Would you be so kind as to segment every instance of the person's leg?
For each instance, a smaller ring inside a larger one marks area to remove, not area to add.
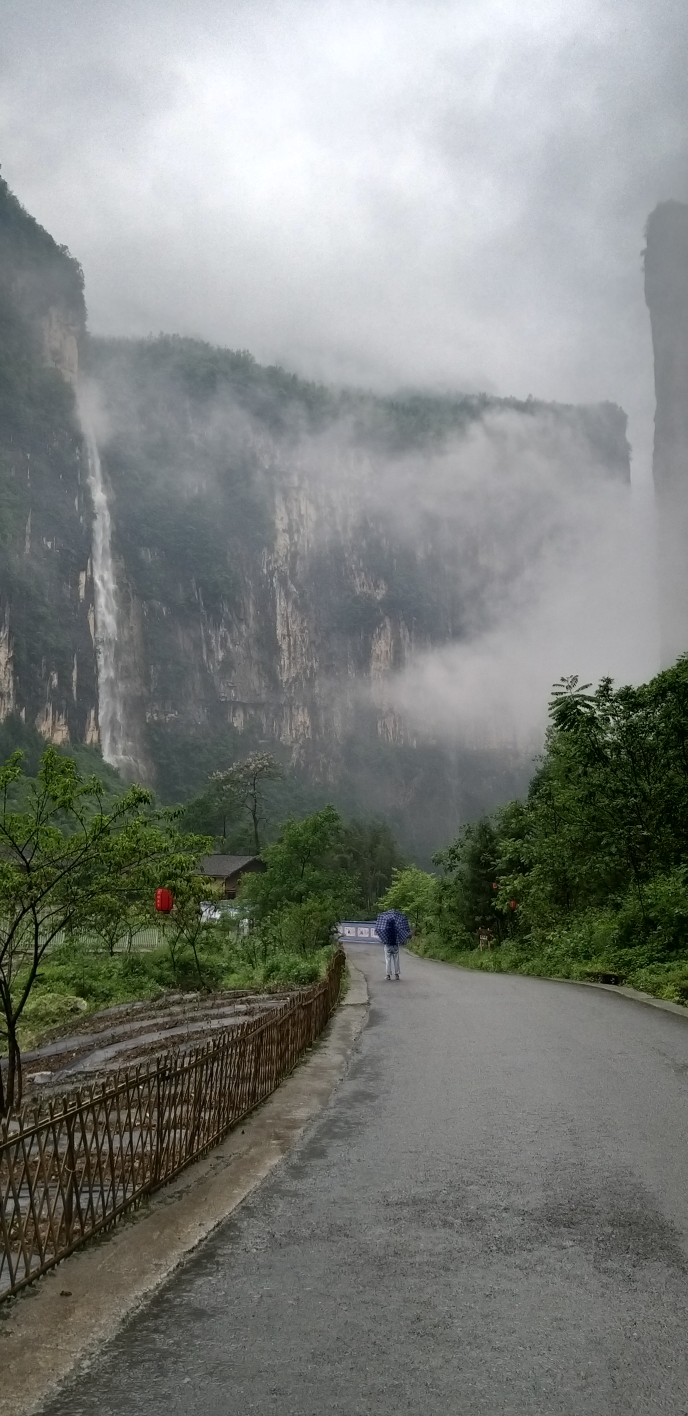
[[[394,952],[394,956],[393,963],[394,961],[395,976],[396,980],[400,980],[400,951],[398,945]]]
[[[392,979],[392,954],[393,952],[389,945],[385,944],[384,946],[385,964],[385,973],[386,979]]]

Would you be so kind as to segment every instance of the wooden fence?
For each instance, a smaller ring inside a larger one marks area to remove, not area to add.
[[[145,1067],[120,1072],[102,1083],[4,1122],[0,1131],[0,1300],[15,1293],[104,1228],[217,1142],[230,1128],[275,1089],[321,1032],[338,1001],[345,955],[338,950],[324,980],[293,995],[263,1018],[248,1020],[184,1055],[166,1054]]]

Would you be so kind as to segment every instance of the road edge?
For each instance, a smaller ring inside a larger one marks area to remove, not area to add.
[[[542,976],[544,981],[577,985],[582,987],[600,989],[616,995],[621,995],[633,1001],[640,1002],[659,1009],[673,1013],[688,1021],[688,1008],[671,1000],[663,999],[625,985],[607,984],[591,980],[582,980],[563,978],[555,976]],[[527,977],[541,977],[529,975]]]
[[[348,958],[348,988],[319,1041],[278,1089],[204,1158],[191,1166],[105,1235],[95,1239],[0,1308],[0,1368],[4,1374],[0,1391],[0,1416],[34,1416],[78,1368],[83,1367],[116,1332],[186,1260],[291,1151],[307,1127],[327,1103],[346,1072],[354,1046],[367,1021],[369,998],[365,976]]]
[[[662,1010],[671,1012],[688,1021],[688,1007],[644,992],[625,985],[607,984],[591,980],[575,979],[555,975],[527,974],[517,970],[500,970],[472,969],[448,959],[440,959],[411,950],[412,956],[428,962],[444,964],[468,974],[479,974],[483,976],[497,975],[502,977],[525,978],[546,982],[559,983],[587,988],[601,989],[617,996],[621,995],[633,1001],[643,1003]]]

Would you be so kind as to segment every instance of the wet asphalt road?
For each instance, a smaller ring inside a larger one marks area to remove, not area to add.
[[[371,983],[372,1013],[347,1077],[298,1149],[126,1328],[93,1365],[48,1408],[51,1416],[187,1416],[329,1416],[458,1413],[465,1416],[688,1414],[688,1020],[598,991],[519,977],[481,975],[403,956],[404,979],[398,984],[380,982],[381,951],[360,949],[360,962]]]

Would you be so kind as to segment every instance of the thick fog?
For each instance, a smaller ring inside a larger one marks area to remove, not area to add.
[[[119,345],[109,365],[105,352],[90,418],[106,458],[124,448],[156,479],[156,494],[177,504],[181,528],[186,506],[200,498],[222,518],[232,503],[230,466],[252,466],[252,495],[266,496],[282,569],[311,624],[320,676],[341,673],[329,686],[342,711],[351,698],[351,661],[341,645],[333,661],[324,642],[320,598],[338,584],[344,618],[330,622],[331,633],[346,623],[354,654],[357,633],[370,636],[370,671],[358,677],[357,698],[375,706],[382,721],[399,716],[412,740],[505,750],[505,761],[538,751],[552,682],[574,671],[586,680],[608,675],[624,682],[649,677],[658,666],[653,583],[653,524],[644,488],[632,488],[624,471],[624,417],[617,411],[465,400],[443,428],[438,405],[422,402],[428,422],[408,403],[404,420],[396,422],[394,401],[346,399],[312,424],[298,398],[279,406],[273,392],[238,400],[230,384],[204,396],[195,380],[180,385],[175,364],[151,356],[151,367]],[[349,600],[355,589],[362,618],[347,619]],[[208,568],[206,555],[195,571],[200,585]]]
[[[347,429],[343,425],[302,445],[297,468],[318,514],[311,528],[311,539],[348,536],[355,545],[358,526],[375,525],[400,554],[422,565],[442,564],[448,591],[462,607],[461,624],[453,643],[424,648],[421,634],[409,646],[405,669],[372,683],[379,710],[398,712],[417,738],[532,754],[541,744],[552,682],[574,672],[596,681],[607,674],[621,683],[650,677],[658,668],[652,503],[646,488],[632,488],[596,456],[583,425],[567,424],[560,412],[545,409],[532,413],[503,407],[490,409],[440,447],[387,459],[347,444]]]

